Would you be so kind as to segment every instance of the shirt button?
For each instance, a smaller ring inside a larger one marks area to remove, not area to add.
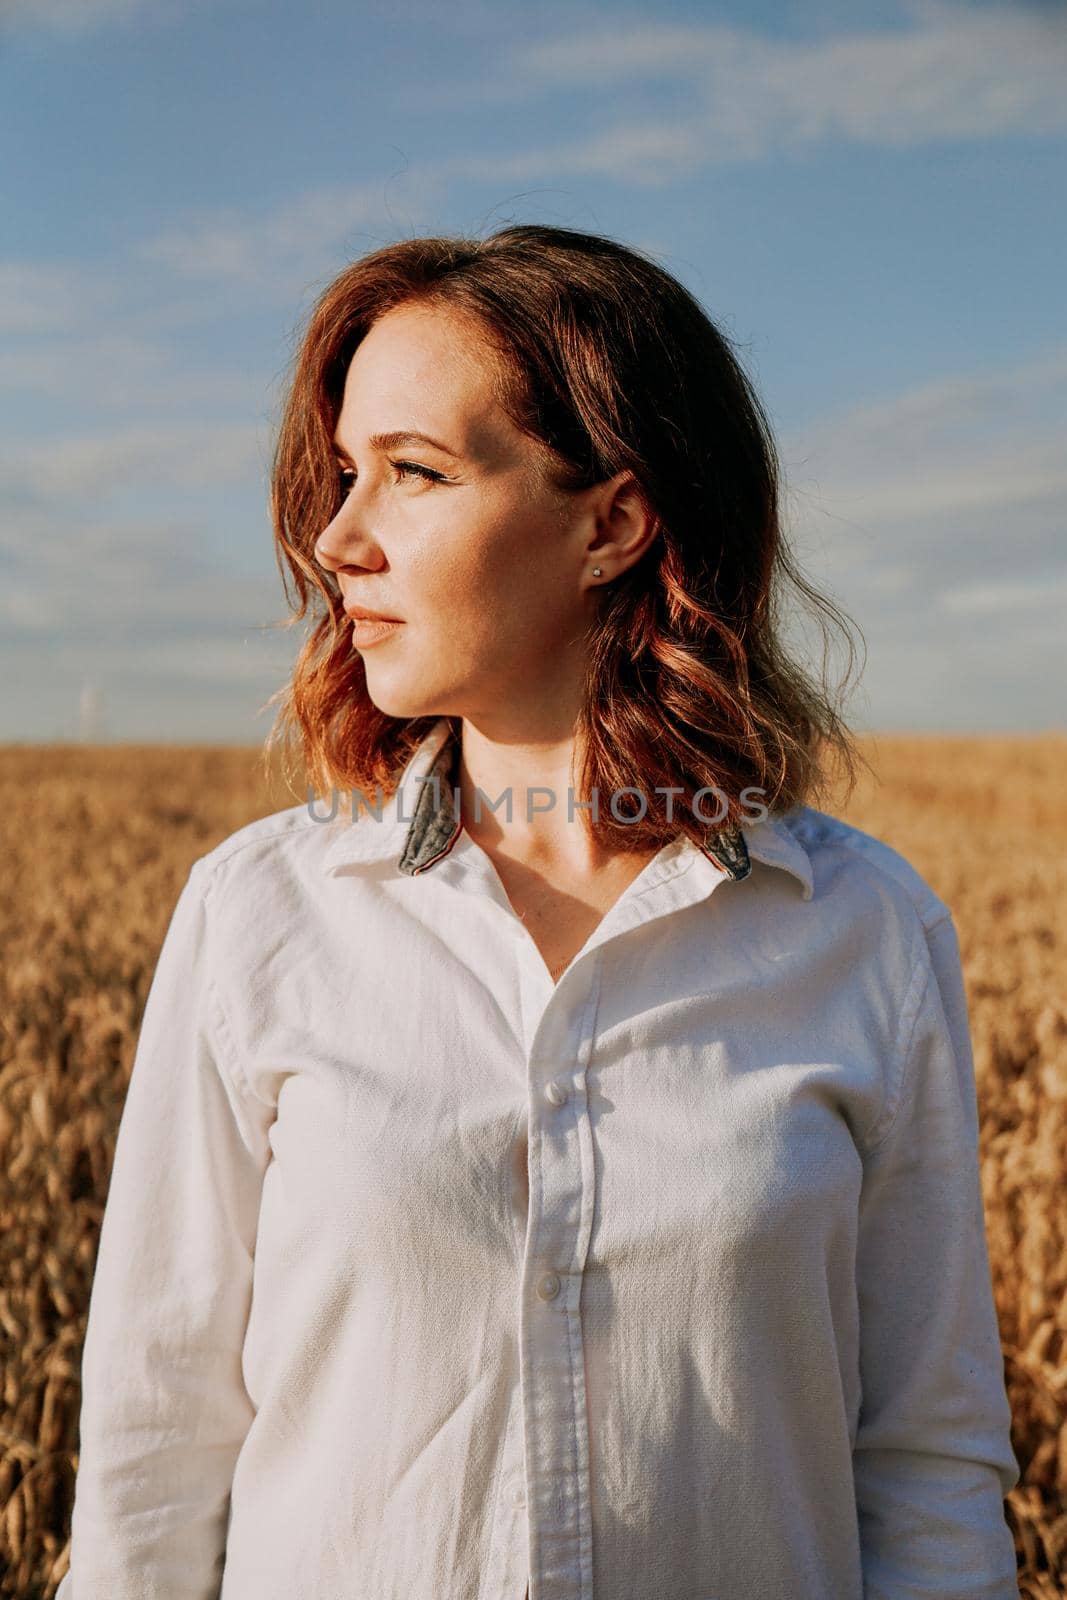
[[[560,1277],[554,1272],[549,1272],[542,1275],[537,1284],[537,1293],[543,1300],[550,1300],[558,1294],[560,1289]]]
[[[548,1083],[545,1092],[546,1097],[555,1107],[561,1107],[566,1103],[568,1096],[568,1091],[559,1081],[553,1080]]]
[[[513,1490],[513,1501],[516,1506],[522,1506],[525,1502],[525,1486],[520,1482]]]

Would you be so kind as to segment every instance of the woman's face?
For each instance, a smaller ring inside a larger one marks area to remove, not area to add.
[[[408,306],[383,314],[360,343],[349,367],[334,439],[345,499],[315,545],[318,564],[336,575],[345,606],[362,606],[400,621],[374,638],[355,632],[354,645],[364,658],[368,692],[379,709],[392,716],[458,715],[491,725],[501,717],[529,722],[576,713],[584,665],[584,642],[599,584],[637,557],[618,546],[620,512],[608,512],[618,480],[575,495],[558,491],[548,483],[534,443],[513,426],[492,396],[490,355],[468,321],[436,308]],[[438,443],[412,439],[376,443],[375,434],[422,432]],[[605,577],[591,577],[598,563]]]

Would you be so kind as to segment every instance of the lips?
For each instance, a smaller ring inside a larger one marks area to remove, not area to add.
[[[365,621],[375,623],[399,623],[401,619],[372,611],[358,606],[347,606],[343,609],[352,621]]]

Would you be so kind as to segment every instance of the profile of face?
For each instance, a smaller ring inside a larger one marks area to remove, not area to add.
[[[352,636],[364,660],[368,693],[379,709],[392,716],[458,715],[488,725],[542,722],[561,707],[576,709],[584,667],[584,644],[600,584],[638,558],[650,535],[629,474],[573,494],[551,484],[536,444],[513,425],[493,395],[493,356],[469,320],[437,307],[408,305],[387,312],[371,326],[352,357],[333,438],[344,499],[315,544],[315,559],[336,577],[345,606],[361,606],[399,621],[396,627]]]

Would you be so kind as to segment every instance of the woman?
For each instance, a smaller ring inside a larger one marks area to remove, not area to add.
[[[192,865],[158,961],[118,1139],[88,1321],[71,1567],[61,1600],[220,1595],[227,1600],[845,1600],[1016,1595],[1013,1543],[1001,1500],[1018,1479],[982,1222],[973,1067],[956,935],[948,907],[890,847],[812,807],[833,756],[855,752],[828,694],[783,649],[784,587],[843,622],[792,565],[780,528],[776,455],[763,411],[729,345],[687,291],[653,261],[608,239],[532,224],[480,240],[414,239],[379,250],[347,268],[319,299],[299,351],[274,466],[276,538],[300,601],[320,608],[280,710],[317,786],[304,803],[243,827]]]

